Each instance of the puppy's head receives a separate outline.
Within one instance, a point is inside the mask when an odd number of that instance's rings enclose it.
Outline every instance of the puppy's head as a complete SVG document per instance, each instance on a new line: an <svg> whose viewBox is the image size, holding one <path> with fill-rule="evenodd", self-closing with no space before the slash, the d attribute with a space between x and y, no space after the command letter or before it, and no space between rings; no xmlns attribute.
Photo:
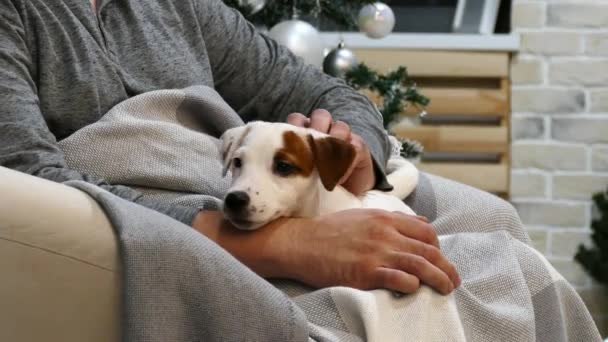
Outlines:
<svg viewBox="0 0 608 342"><path fill-rule="evenodd" d="M316 200L314 196L319 183L329 191L333 190L354 160L355 150L349 143L312 130L281 123L252 122L247 125L227 130L222 137L222 151L225 173L229 169L232 174L232 185L224 199L224 214L239 229L250 230L256 229L279 217L295 216L305 206Z"/></svg>

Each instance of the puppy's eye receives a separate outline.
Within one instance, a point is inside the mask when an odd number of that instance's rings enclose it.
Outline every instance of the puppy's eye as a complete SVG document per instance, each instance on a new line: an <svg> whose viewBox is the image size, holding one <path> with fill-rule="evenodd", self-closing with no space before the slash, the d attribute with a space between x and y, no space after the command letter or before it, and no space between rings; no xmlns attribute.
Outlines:
<svg viewBox="0 0 608 342"><path fill-rule="evenodd" d="M297 168L293 165L285 161L281 160L276 160L275 163L275 172L281 176L285 177L288 176L297 170Z"/></svg>
<svg viewBox="0 0 608 342"><path fill-rule="evenodd" d="M241 168L242 166L242 160L239 158L234 158L233 160L233 164L235 168Z"/></svg>

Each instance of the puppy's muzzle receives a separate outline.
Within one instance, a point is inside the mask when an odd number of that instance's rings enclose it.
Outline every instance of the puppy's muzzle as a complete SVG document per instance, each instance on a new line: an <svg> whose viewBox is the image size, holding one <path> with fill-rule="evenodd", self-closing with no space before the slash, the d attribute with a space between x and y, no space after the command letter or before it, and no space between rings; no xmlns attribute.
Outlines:
<svg viewBox="0 0 608 342"><path fill-rule="evenodd" d="M224 205L226 210L233 213L241 213L245 212L250 202L250 197L246 192L240 191L235 191L227 194L224 201Z"/></svg>
<svg viewBox="0 0 608 342"><path fill-rule="evenodd" d="M250 210L250 197L246 192L240 191L235 191L227 194L224 200L224 213L229 220L238 228L244 230L250 230L257 229L260 225L250 220L251 211Z"/></svg>

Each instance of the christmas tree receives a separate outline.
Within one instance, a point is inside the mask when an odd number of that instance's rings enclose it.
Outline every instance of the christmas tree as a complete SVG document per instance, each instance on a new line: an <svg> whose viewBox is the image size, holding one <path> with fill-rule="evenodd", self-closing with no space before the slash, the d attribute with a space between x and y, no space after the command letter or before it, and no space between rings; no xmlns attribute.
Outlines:
<svg viewBox="0 0 608 342"><path fill-rule="evenodd" d="M575 258L589 273L594 278L601 283L608 285L608 188L606 192L598 193L593 196L594 203L599 212L599 218L593 220L591 226L593 232L592 237L595 246L589 249L583 245L580 246Z"/></svg>

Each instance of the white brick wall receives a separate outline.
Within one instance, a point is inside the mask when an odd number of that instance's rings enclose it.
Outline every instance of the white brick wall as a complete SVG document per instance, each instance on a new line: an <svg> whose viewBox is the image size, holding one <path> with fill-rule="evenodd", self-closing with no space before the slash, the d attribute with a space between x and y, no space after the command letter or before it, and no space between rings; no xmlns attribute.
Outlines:
<svg viewBox="0 0 608 342"><path fill-rule="evenodd" d="M512 15L513 30L522 36L521 52L513 58L512 67L512 159L512 201L527 227L535 247L547 256L551 262L577 289L590 308L601 330L608 336L608 305L597 305L608 302L607 291L598 290L598 285L593 282L577 263L572 260L579 243L589 244L592 193L605 189L608 184L608 0L514 0Z"/></svg>

